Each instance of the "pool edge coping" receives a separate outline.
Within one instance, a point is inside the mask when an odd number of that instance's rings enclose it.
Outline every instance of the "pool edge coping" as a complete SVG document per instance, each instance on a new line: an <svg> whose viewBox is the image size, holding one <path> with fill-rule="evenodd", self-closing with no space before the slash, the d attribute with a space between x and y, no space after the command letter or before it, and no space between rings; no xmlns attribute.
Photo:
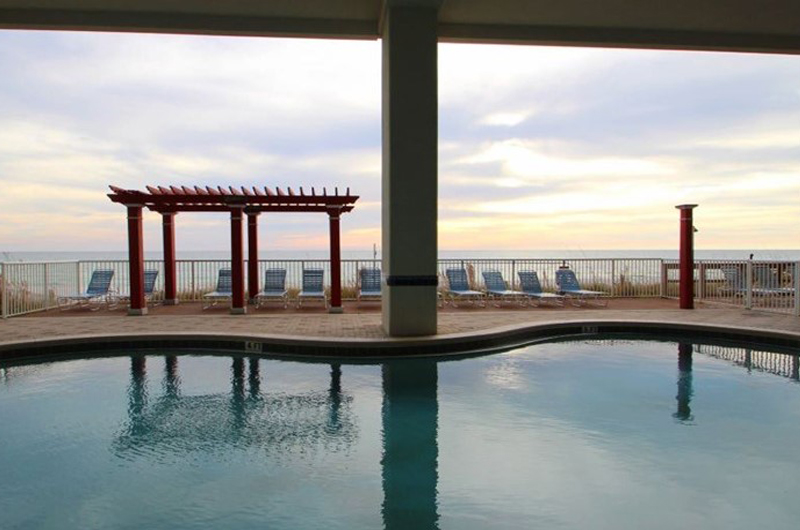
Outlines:
<svg viewBox="0 0 800 530"><path fill-rule="evenodd" d="M19 340L0 343L0 360L19 360L46 357L72 357L69 353L84 354L92 351L125 349L144 350L167 348L222 350L244 354L282 357L373 358L437 356L463 356L491 352L537 342L542 340L592 338L605 333L641 333L647 335L682 335L696 339L700 335L710 339L748 342L786 348L800 348L800 332L787 330L758 328L703 322L699 323L669 320L639 320L586 318L566 321L547 321L508 325L483 330L418 337L361 338L353 337L299 337L295 335L275 335L252 333L206 332L101 333Z"/></svg>

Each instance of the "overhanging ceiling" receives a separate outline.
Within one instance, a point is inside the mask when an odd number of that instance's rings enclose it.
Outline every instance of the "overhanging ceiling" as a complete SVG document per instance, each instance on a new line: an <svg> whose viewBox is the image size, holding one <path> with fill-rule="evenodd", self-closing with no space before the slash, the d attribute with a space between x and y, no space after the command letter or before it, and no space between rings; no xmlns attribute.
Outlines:
<svg viewBox="0 0 800 530"><path fill-rule="evenodd" d="M440 5L438 34L440 41L568 45L741 51L800 54L800 1L794 0L527 0L388 0L394 3L420 5ZM111 31L364 39L379 39L384 0L0 0L0 28Z"/></svg>

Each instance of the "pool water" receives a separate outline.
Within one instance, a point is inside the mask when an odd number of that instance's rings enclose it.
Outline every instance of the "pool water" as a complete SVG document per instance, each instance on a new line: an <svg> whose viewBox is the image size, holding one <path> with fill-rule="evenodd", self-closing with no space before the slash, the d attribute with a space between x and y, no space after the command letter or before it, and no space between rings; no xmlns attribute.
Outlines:
<svg viewBox="0 0 800 530"><path fill-rule="evenodd" d="M458 360L398 360L377 364L312 363L217 355L136 355L0 367L0 528L239 529L374 529L665 528L797 528L800 467L796 454L800 435L800 389L797 356L726 347L657 342L612 340L540 344L489 356Z"/></svg>

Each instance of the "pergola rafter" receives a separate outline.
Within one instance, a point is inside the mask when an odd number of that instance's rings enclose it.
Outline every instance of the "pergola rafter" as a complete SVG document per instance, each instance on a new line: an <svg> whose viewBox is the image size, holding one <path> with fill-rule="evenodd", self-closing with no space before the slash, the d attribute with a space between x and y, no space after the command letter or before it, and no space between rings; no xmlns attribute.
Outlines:
<svg viewBox="0 0 800 530"><path fill-rule="evenodd" d="M300 186L298 194L290 187L286 189L264 187L158 186L146 186L146 191L125 189L111 185L110 201L127 206L128 222L131 304L129 313L139 315L147 313L143 288L144 278L142 211L146 208L162 215L165 277L165 303L177 304L174 215L181 212L231 212L232 314L245 313L243 240L242 236L243 214L248 216L248 294L252 301L258 292L258 255L257 218L259 214L272 212L327 213L329 218L331 274L331 312L341 312L341 273L340 214L351 211L359 197L350 194L349 187L343 196L336 187L332 195L323 186L321 195L312 187L309 195Z"/></svg>

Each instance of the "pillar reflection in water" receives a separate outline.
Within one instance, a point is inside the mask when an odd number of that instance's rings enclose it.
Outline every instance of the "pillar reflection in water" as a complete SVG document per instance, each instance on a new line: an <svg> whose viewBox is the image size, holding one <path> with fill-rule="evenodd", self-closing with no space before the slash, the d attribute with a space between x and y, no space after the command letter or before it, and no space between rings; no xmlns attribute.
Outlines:
<svg viewBox="0 0 800 530"><path fill-rule="evenodd" d="M335 432L341 427L341 420L340 413L342 401L341 374L341 368L340 364L331 364L329 395L330 411L328 423L328 432Z"/></svg>
<svg viewBox="0 0 800 530"><path fill-rule="evenodd" d="M677 385L678 392L676 398L678 403L676 412L672 416L681 422L691 422L694 418L692 414L690 404L693 393L692 366L693 344L681 343L678 346L678 365L679 373Z"/></svg>
<svg viewBox="0 0 800 530"><path fill-rule="evenodd" d="M438 418L437 385L438 376L436 363L427 361L404 361L384 364L382 369L383 381L383 447L382 470L384 498L382 510L384 525L387 530L414 528L419 530L438 529L437 494L438 472L437 468L438 450L437 438Z"/></svg>
<svg viewBox="0 0 800 530"><path fill-rule="evenodd" d="M180 396L180 379L178 373L178 361L176 356L165 356L165 376L163 382L164 394L167 399L174 399Z"/></svg>
<svg viewBox="0 0 800 530"><path fill-rule="evenodd" d="M261 399L260 393L261 379L259 361L258 357L251 357L249 360L249 390L250 398L255 401Z"/></svg>
<svg viewBox="0 0 800 530"><path fill-rule="evenodd" d="M240 434L246 423L245 398L245 392L244 375L245 371L244 364L244 359L240 357L233 357L231 368L231 408L232 426L236 434Z"/></svg>
<svg viewBox="0 0 800 530"><path fill-rule="evenodd" d="M131 379L128 391L128 415L130 420L129 427L129 435L134 436L138 435L144 427L142 421L147 404L146 371L146 361L144 356L131 356Z"/></svg>

